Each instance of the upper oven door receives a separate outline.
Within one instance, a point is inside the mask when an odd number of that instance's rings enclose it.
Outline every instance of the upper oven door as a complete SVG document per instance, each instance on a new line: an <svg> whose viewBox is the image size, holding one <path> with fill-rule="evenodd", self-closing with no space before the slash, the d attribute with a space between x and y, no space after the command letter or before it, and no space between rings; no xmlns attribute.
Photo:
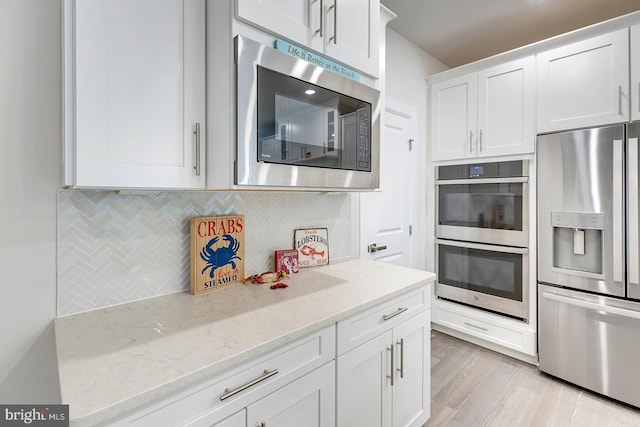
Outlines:
<svg viewBox="0 0 640 427"><path fill-rule="evenodd" d="M238 35L235 40L237 121L236 170L235 184L242 186L294 187L298 189L374 189L379 187L379 155L380 117L379 91L323 68Z"/></svg>
<svg viewBox="0 0 640 427"><path fill-rule="evenodd" d="M436 237L450 239L522 247L527 247L529 238L529 187L527 175L518 177L501 177L454 179L437 179L436 184Z"/></svg>

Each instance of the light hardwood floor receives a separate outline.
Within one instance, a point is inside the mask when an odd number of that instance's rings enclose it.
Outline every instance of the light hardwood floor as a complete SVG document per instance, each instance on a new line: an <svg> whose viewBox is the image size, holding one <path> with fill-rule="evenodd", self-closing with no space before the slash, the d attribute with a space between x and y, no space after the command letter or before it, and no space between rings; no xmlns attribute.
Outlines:
<svg viewBox="0 0 640 427"><path fill-rule="evenodd" d="M432 350L431 403L431 419L422 427L451 426L503 426L507 427L532 426L640 426L640 411L634 409L541 373L537 367L432 330L431 339ZM637 390L640 394L640 383Z"/></svg>

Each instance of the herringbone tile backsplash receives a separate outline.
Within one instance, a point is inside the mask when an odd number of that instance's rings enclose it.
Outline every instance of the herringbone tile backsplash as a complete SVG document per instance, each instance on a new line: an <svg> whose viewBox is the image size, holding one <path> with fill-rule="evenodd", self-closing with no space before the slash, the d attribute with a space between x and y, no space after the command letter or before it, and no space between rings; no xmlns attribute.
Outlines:
<svg viewBox="0 0 640 427"><path fill-rule="evenodd" d="M349 194L267 192L173 192L145 195L100 191L60 190L58 199L58 315L62 316L169 293L189 290L189 219L196 216L235 214L245 214L245 274L249 275L273 269L273 250L292 248L294 228L328 227L330 247L330 259L349 257L351 248L351 206Z"/></svg>

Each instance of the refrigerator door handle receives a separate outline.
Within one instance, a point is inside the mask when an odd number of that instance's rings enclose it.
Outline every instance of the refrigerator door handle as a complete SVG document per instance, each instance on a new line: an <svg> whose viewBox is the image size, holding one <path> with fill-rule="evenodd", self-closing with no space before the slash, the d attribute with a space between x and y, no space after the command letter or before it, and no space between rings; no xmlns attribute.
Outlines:
<svg viewBox="0 0 640 427"><path fill-rule="evenodd" d="M608 306L603 304L593 302L575 298L543 291L542 294L543 298L554 301L580 307L603 313L621 316L631 318L640 319L640 312L617 307Z"/></svg>
<svg viewBox="0 0 640 427"><path fill-rule="evenodd" d="M614 163L613 174L613 204L612 208L613 236L613 275L614 282L624 284L623 264L624 262L623 253L624 249L623 228L623 177L624 165L623 140L613 140L613 159Z"/></svg>
<svg viewBox="0 0 640 427"><path fill-rule="evenodd" d="M628 138L628 233L628 256L629 286L640 286L640 273L638 264L640 248L639 247L638 222L639 218L638 187L638 137Z"/></svg>

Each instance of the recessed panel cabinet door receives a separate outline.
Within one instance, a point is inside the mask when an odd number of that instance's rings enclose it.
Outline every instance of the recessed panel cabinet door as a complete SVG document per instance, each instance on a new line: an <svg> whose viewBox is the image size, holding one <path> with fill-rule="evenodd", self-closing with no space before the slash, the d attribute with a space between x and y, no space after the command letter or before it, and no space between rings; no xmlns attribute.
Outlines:
<svg viewBox="0 0 640 427"><path fill-rule="evenodd" d="M328 4L325 21L326 21L325 51L327 55L375 77L379 75L379 40L380 2L376 0L324 0L324 4Z"/></svg>
<svg viewBox="0 0 640 427"><path fill-rule="evenodd" d="M538 133L625 122L629 120L629 41L628 28L620 30L553 49L538 54L536 59L538 84L537 89L537 129Z"/></svg>
<svg viewBox="0 0 640 427"><path fill-rule="evenodd" d="M291 383L253 404L247 407L247 426L302 427L331 427L335 425L335 362L330 362Z"/></svg>
<svg viewBox="0 0 640 427"><path fill-rule="evenodd" d="M534 58L531 56L482 70L478 72L478 142L477 147L479 156L491 156L530 153L534 151L535 132L534 127Z"/></svg>
<svg viewBox="0 0 640 427"><path fill-rule="evenodd" d="M477 73L467 75L435 84L431 88L432 134L431 138L432 146L432 160L437 161L441 160L462 159L476 156L477 100Z"/></svg>
<svg viewBox="0 0 640 427"><path fill-rule="evenodd" d="M74 38L75 50L75 185L79 187L150 188L204 188L204 165L199 165L199 159L204 159L204 142L205 128L205 0L83 0L75 2Z"/></svg>
<svg viewBox="0 0 640 427"><path fill-rule="evenodd" d="M631 120L634 121L640 120L640 25L637 25L630 28L631 34L630 40L631 42L630 56L631 66L630 92L631 108Z"/></svg>
<svg viewBox="0 0 640 427"><path fill-rule="evenodd" d="M430 415L430 311L426 311L399 325L393 329L393 336L396 354L395 375L393 390L393 427L410 426L420 427Z"/></svg>

